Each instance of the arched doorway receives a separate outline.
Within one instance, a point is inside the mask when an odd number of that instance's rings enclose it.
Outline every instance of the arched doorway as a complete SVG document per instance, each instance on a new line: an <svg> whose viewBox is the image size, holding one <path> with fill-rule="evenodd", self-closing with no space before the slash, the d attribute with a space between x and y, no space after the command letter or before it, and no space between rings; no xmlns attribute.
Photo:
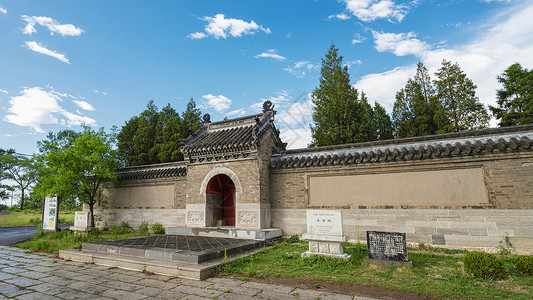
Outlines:
<svg viewBox="0 0 533 300"><path fill-rule="evenodd" d="M218 208L215 217L220 220L224 220L227 226L235 226L235 185L229 176L222 174L218 174L210 179L207 185L206 191L207 201Z"/></svg>

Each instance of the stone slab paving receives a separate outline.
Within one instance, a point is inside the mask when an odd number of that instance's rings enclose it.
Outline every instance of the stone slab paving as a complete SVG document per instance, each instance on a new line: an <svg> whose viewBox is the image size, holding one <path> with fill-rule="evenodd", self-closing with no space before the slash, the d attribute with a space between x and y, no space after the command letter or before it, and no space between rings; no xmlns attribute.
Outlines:
<svg viewBox="0 0 533 300"><path fill-rule="evenodd" d="M132 271L58 259L55 255L40 253L32 253L21 249L4 246L0 246L0 299L126 299L130 300L143 299L330 299L349 300L356 299L360 300L369 298L321 292L279 285L273 285L221 278L210 278L204 281L198 281Z"/></svg>

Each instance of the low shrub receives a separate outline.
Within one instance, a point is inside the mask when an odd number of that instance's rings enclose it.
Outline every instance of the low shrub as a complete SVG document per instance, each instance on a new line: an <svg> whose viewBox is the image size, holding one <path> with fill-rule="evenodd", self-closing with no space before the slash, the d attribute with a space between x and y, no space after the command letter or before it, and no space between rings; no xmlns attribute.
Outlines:
<svg viewBox="0 0 533 300"><path fill-rule="evenodd" d="M468 274L472 274L476 277L487 279L498 279L503 277L503 264L501 260L493 254L482 252L469 252L464 256L463 261L465 270Z"/></svg>
<svg viewBox="0 0 533 300"><path fill-rule="evenodd" d="M522 255L518 257L516 261L516 268L517 270L520 274L529 276L533 275L533 256L529 255Z"/></svg>
<svg viewBox="0 0 533 300"><path fill-rule="evenodd" d="M149 235L149 227L147 222L146 221L142 221L142 222L138 229L138 233L144 235Z"/></svg>
<svg viewBox="0 0 533 300"><path fill-rule="evenodd" d="M157 223L157 222L153 224L152 224L151 228L153 233L156 234L165 234L165 229L161 223Z"/></svg>

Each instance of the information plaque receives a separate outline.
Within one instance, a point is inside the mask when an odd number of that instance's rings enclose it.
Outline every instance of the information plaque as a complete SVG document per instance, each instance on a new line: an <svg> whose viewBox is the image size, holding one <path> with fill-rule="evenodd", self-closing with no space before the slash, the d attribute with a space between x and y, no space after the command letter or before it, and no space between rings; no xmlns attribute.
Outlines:
<svg viewBox="0 0 533 300"><path fill-rule="evenodd" d="M58 225L58 215L59 205L57 197L46 197L44 201L43 206L42 224L43 230L50 231L57 231Z"/></svg>

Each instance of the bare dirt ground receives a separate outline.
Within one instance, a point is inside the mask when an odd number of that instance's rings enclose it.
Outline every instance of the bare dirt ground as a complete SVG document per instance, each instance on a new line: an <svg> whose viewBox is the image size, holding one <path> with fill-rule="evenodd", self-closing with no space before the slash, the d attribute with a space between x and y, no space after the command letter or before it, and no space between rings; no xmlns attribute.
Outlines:
<svg viewBox="0 0 533 300"><path fill-rule="evenodd" d="M247 278L247 281L271 284L277 284L304 289L313 289L317 291L332 292L343 294L361 296L389 300L394 299L417 300L425 300L434 299L429 297L415 293L388 290L372 286L353 285L345 284L337 284L324 281L311 280L296 278L265 277L259 278L255 278ZM219 277L237 279L242 278L237 276L230 276L216 275Z"/></svg>

